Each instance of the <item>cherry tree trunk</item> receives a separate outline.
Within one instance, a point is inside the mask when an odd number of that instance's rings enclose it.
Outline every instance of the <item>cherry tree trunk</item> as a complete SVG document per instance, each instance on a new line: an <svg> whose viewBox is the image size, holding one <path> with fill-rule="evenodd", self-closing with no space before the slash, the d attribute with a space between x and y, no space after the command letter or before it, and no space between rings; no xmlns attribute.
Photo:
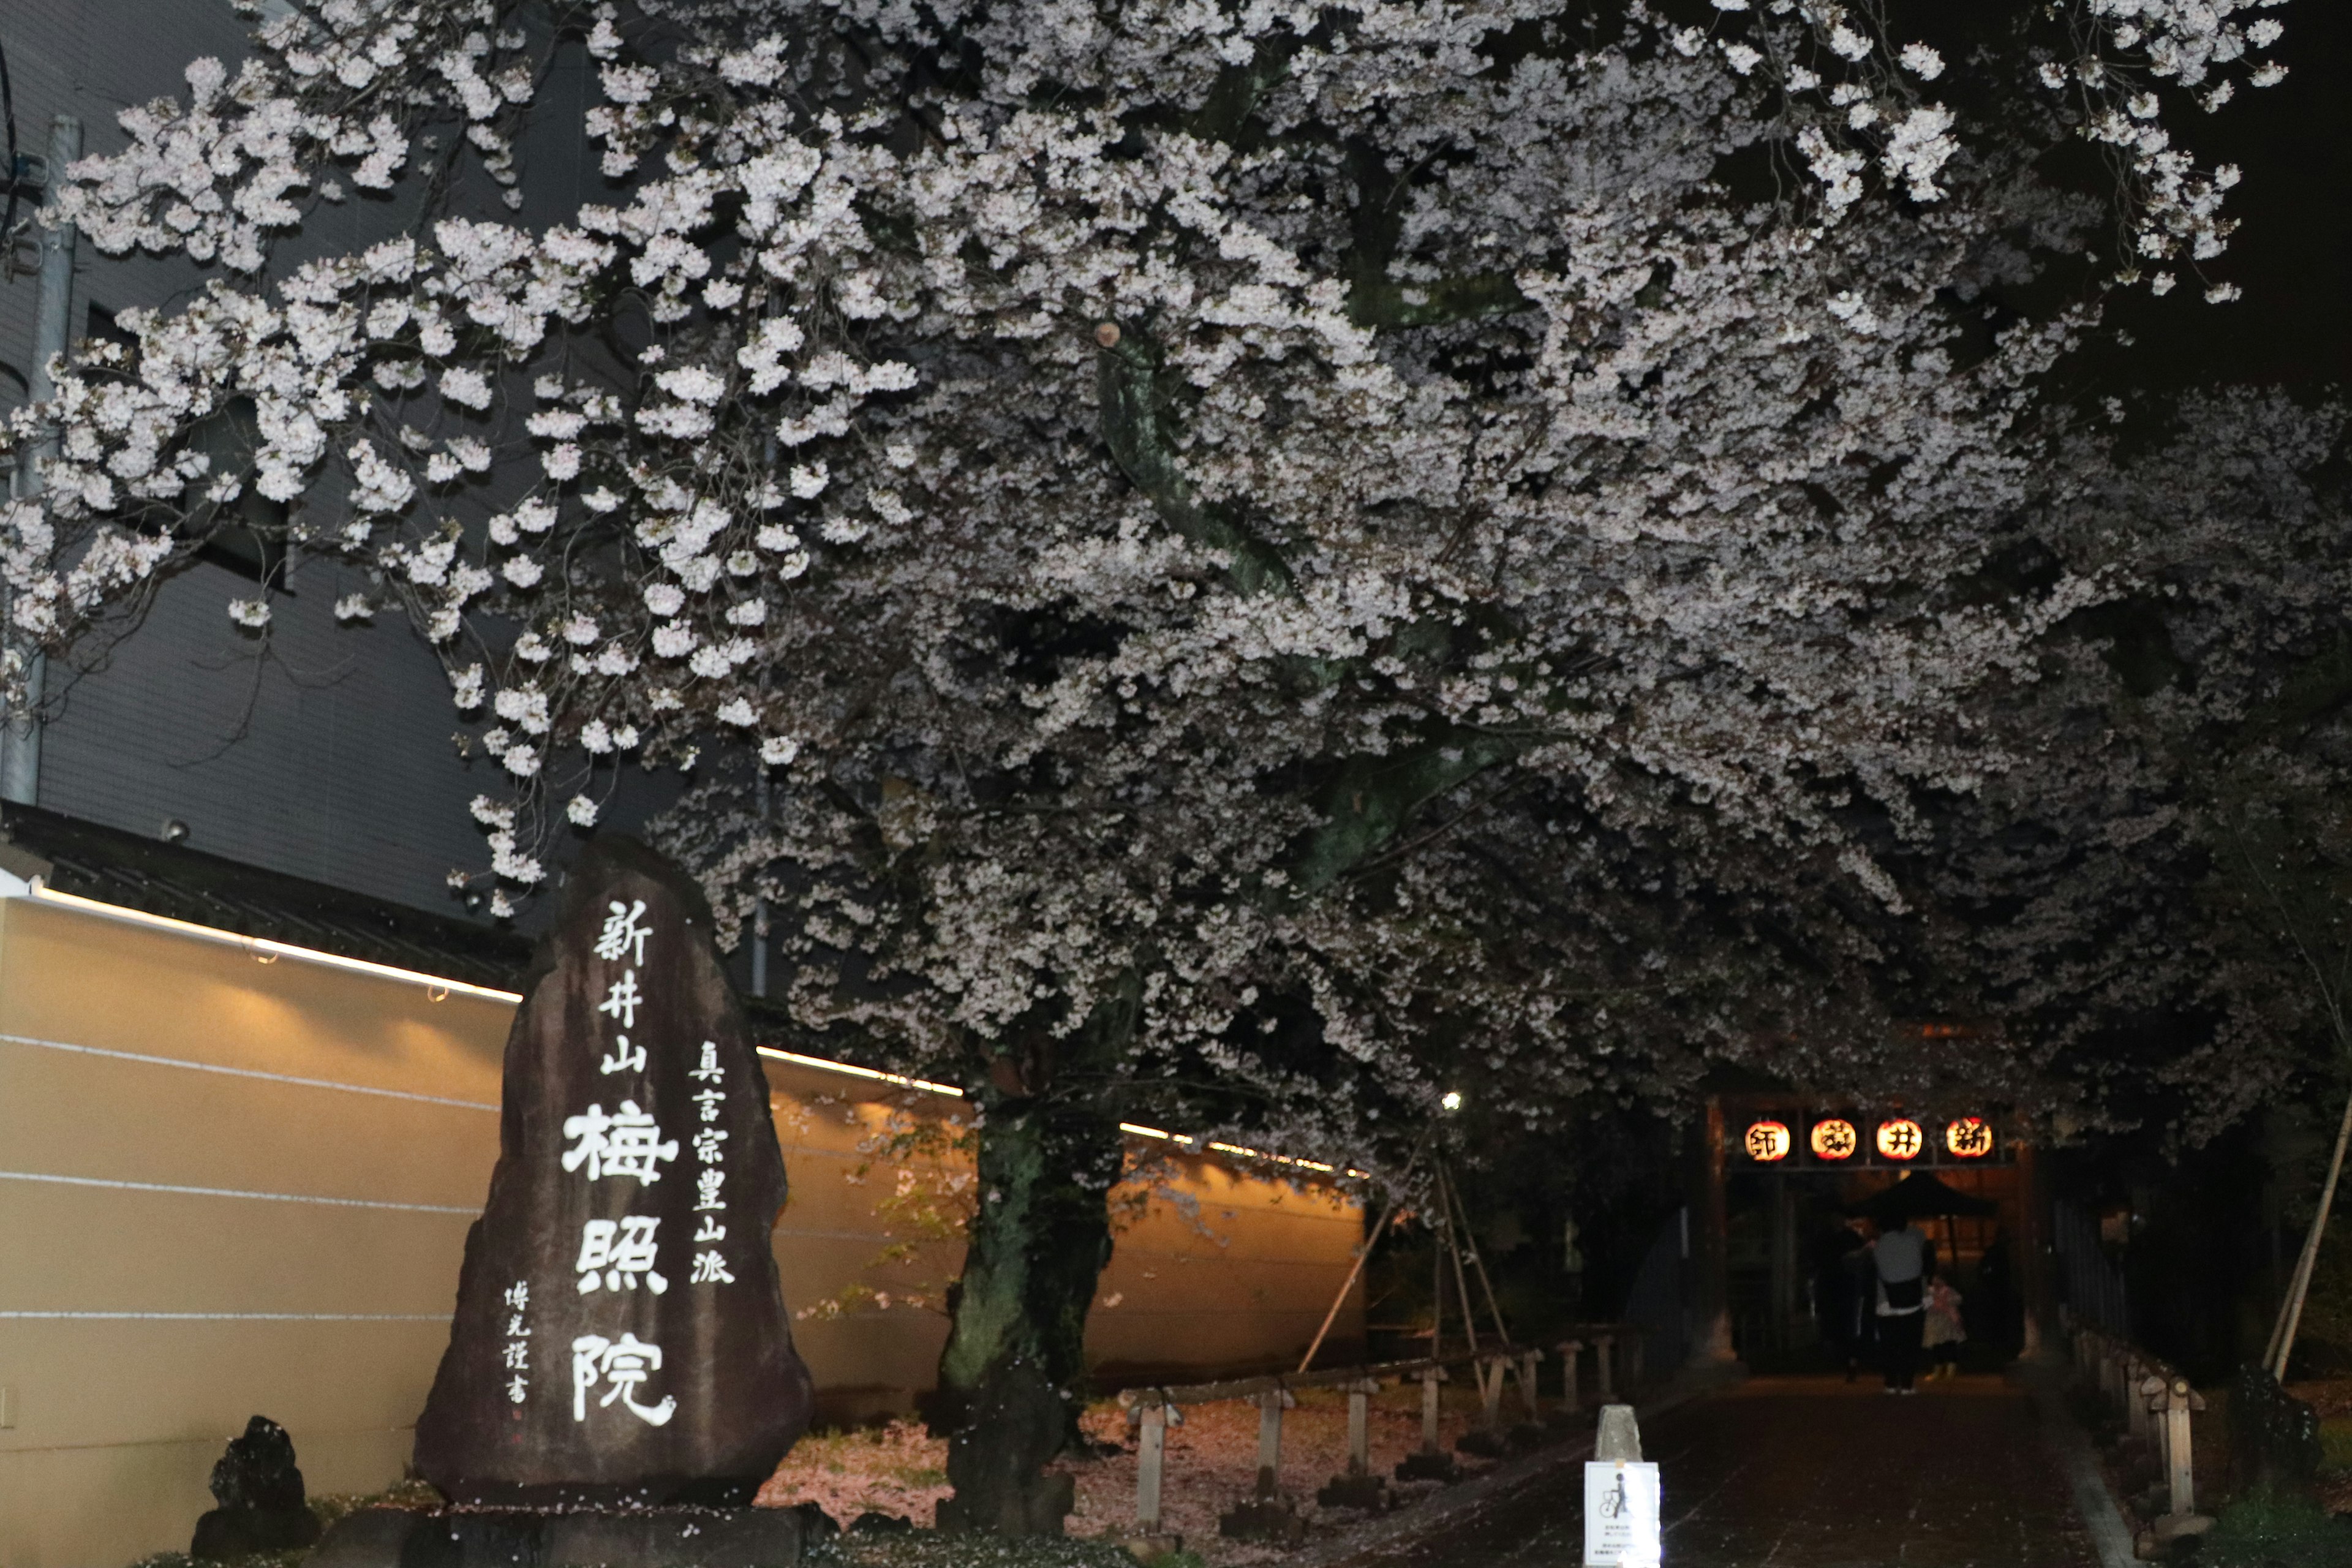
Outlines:
<svg viewBox="0 0 2352 1568"><path fill-rule="evenodd" d="M1120 1053L1134 1029L1136 1006L1129 998L1101 1009L1076 1037L997 1058L997 1069L979 1093L978 1201L942 1358L933 1427L950 1438L947 1468L955 1494L939 1506L940 1527L1013 1535L1059 1534L1074 1500L1071 1478L1046 1475L1044 1468L1072 1440L1086 1397L1084 1347L1087 1318L1111 1246L1107 1194L1121 1175L1124 1146L1116 1114L1103 1102L1101 1068Z"/></svg>

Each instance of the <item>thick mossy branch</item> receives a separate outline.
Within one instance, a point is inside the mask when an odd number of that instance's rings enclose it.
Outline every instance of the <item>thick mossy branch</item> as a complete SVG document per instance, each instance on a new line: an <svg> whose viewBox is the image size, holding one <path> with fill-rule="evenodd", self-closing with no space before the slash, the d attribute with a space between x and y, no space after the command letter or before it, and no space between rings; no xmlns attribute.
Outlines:
<svg viewBox="0 0 2352 1568"><path fill-rule="evenodd" d="M1249 62L1223 69L1199 109L1184 120L1182 128L1192 136L1239 148L1253 139L1248 133L1250 122L1265 95L1285 78L1301 42L1287 31L1270 34L1260 39Z"/></svg>
<svg viewBox="0 0 2352 1568"><path fill-rule="evenodd" d="M1225 554L1231 581L1244 594L1294 594L1296 581L1277 551L1238 523L1224 509L1202 500L1177 464L1164 418L1153 357L1145 347L1122 332L1097 354L1102 434L1121 470L1151 500L1160 516L1178 535ZM1301 893L1320 893L1391 840L1421 805L1518 752L1517 742L1465 731L1401 753L1354 758L1341 763L1321 802L1326 821L1305 837L1293 861L1291 887ZM1328 686L1346 674L1339 661L1317 660L1303 670L1310 685ZM1413 644L1430 643L1429 628L1402 634ZM1440 629L1431 651L1448 639Z"/></svg>
<svg viewBox="0 0 2352 1568"><path fill-rule="evenodd" d="M1408 751L1379 756L1358 756L1342 763L1325 790L1321 804L1326 820L1303 837L1295 854L1290 885L1303 896L1325 891L1390 843L1421 806L1517 754L1521 743L1507 738L1459 731Z"/></svg>
<svg viewBox="0 0 2352 1568"><path fill-rule="evenodd" d="M1482 273L1424 283L1407 283L1360 275L1347 297L1349 319L1361 327L1397 329L1451 323L1510 314L1533 306L1508 274Z"/></svg>
<svg viewBox="0 0 2352 1568"><path fill-rule="evenodd" d="M1138 489L1150 498L1162 521L1180 536L1225 555L1230 580L1244 594L1294 594L1296 588L1289 568L1275 548L1243 526L1225 507L1202 500L1179 468L1162 414L1156 368L1149 353L1124 338L1097 354L1101 431L1116 462Z"/></svg>

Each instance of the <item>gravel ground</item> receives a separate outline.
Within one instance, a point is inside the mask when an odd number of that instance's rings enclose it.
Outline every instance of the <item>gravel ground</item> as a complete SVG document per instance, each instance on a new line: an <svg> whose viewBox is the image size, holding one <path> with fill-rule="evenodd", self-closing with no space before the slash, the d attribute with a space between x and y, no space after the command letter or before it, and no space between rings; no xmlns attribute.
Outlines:
<svg viewBox="0 0 2352 1568"><path fill-rule="evenodd" d="M900 1420L883 1426L803 1438L759 1494L763 1507L815 1501L844 1526L866 1510L898 1515L928 1527L938 1500L947 1495L944 1441L929 1438L919 1421ZM1255 1481L1258 1411L1237 1401L1186 1408L1183 1424L1169 1431L1161 1530L1181 1536L1186 1550L1217 1568L1277 1562L1286 1554L1276 1548L1224 1539L1218 1534L1218 1515L1247 1499ZM1321 1510L1313 1500L1317 1489L1346 1469L1346 1400L1344 1394L1307 1390L1285 1418L1281 1485L1318 1535L1363 1518L1357 1510ZM1107 1402L1087 1411L1082 1426L1097 1442L1120 1444L1118 1453L1100 1459L1063 1461L1058 1467L1076 1479L1077 1505L1067 1523L1070 1536L1121 1538L1134 1531L1136 1458L1123 1412ZM1372 1400L1370 1447L1374 1473L1391 1477L1398 1462L1420 1445L1420 1389L1414 1384L1389 1390ZM1475 1394L1465 1386L1450 1390L1441 1415L1441 1441L1449 1451L1477 1413ZM1391 1489L1400 1502L1427 1495L1437 1488L1427 1482ZM1460 1457L1465 1477L1483 1472L1486 1462ZM1507 1417L1518 1414L1515 1387L1504 1395ZM893 1552L921 1549L911 1542Z"/></svg>

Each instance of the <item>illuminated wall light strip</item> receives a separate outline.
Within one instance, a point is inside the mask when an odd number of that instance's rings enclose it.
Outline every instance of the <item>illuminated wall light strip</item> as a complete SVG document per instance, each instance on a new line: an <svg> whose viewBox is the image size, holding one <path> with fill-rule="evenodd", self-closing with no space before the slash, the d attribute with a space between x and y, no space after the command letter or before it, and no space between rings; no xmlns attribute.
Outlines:
<svg viewBox="0 0 2352 1568"><path fill-rule="evenodd" d="M477 1217L481 1212L478 1206L449 1205L155 1183L27 1172L0 1171L0 1180L184 1195L215 1197Z"/></svg>
<svg viewBox="0 0 2352 1568"><path fill-rule="evenodd" d="M161 1056L98 1047L0 1032L0 1042L148 1065L158 1065L297 1086L337 1090L495 1113L500 1110L499 1103L472 1101L411 1091L320 1079Z"/></svg>
<svg viewBox="0 0 2352 1568"><path fill-rule="evenodd" d="M257 957L289 957L321 965L418 985L445 996L454 994L519 1005L522 994L257 937L252 937L70 894L36 884L30 896L41 901L72 908L106 918L240 948Z"/></svg>
<svg viewBox="0 0 2352 1568"><path fill-rule="evenodd" d="M817 1069L842 1073L958 1099L964 1098L963 1091L958 1088L768 1047L756 1047L759 1055Z"/></svg>
<svg viewBox="0 0 2352 1568"><path fill-rule="evenodd" d="M37 886L31 890L34 898L111 919L240 948L251 953L291 957L331 967L421 985L446 994L460 994L516 1005L523 1000L522 994L261 938L247 936ZM950 1086L768 1047L757 1047L760 1055L814 1068L842 1073L951 1098L964 1099L963 1090ZM1336 1172L1333 1165L1223 1142L1210 1142L1207 1147L1217 1152L1328 1173ZM1121 1131L1169 1142L1192 1142L1191 1138L1122 1121ZM1348 1174L1360 1178L1369 1173L1349 1169Z"/></svg>
<svg viewBox="0 0 2352 1568"><path fill-rule="evenodd" d="M953 1087L838 1061L763 1046L755 1047L760 1055L815 1069L840 1073L959 1099L964 1098L963 1091ZM1224 1142L1209 1142L1206 1147L1216 1152L1279 1163L1331 1174L1337 1168L1328 1163L1277 1154ZM1122 1121L1117 1125L1123 1133L1183 1144L1194 1143L1194 1139L1159 1129ZM1347 1174L1361 1179L1370 1173L1350 1168Z"/></svg>

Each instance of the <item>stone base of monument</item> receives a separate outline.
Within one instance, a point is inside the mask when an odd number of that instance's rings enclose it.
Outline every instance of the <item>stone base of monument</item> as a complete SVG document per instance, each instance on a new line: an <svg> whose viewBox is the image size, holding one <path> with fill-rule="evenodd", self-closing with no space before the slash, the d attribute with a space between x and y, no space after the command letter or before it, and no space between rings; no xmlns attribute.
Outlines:
<svg viewBox="0 0 2352 1568"><path fill-rule="evenodd" d="M317 1517L306 1509L296 1513L247 1508L216 1508L200 1516L188 1553L195 1559L211 1562L225 1562L257 1554L302 1550L320 1539Z"/></svg>
<svg viewBox="0 0 2352 1568"><path fill-rule="evenodd" d="M332 1526L306 1561L305 1568L793 1568L814 1537L802 1513L792 1510L666 1508L634 1511L545 1512L500 1510L426 1511L382 1508L359 1510Z"/></svg>

